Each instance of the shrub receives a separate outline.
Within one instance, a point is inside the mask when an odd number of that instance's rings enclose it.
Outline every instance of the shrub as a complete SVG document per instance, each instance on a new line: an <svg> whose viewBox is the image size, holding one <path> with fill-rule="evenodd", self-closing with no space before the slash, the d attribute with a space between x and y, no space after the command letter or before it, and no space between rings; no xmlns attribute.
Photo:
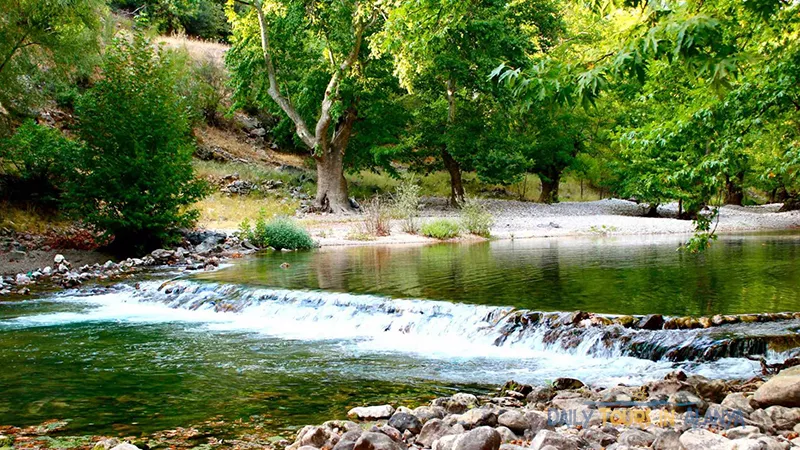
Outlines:
<svg viewBox="0 0 800 450"><path fill-rule="evenodd" d="M396 189L394 197L394 213L397 218L401 220L401 228L405 233L416 234L419 232L419 225L418 221L420 204L420 186L416 183L414 177L406 178Z"/></svg>
<svg viewBox="0 0 800 450"><path fill-rule="evenodd" d="M102 78L79 100L76 110L79 121L79 132L86 144L78 159L78 167L83 176L70 185L68 192L70 206L83 220L115 236L113 245L125 249L143 250L156 247L172 239L178 228L191 226L199 214L188 206L206 194L207 188L204 182L195 179L191 163L194 145L185 104L174 88L176 73L165 52L153 48L148 40L138 31L131 40L117 38L107 51L102 68Z"/></svg>
<svg viewBox="0 0 800 450"><path fill-rule="evenodd" d="M493 217L488 211L485 206L480 203L478 199L474 198L466 198L462 206L460 219L462 227L468 232L476 235L486 237L490 236L490 231L494 221Z"/></svg>
<svg viewBox="0 0 800 450"><path fill-rule="evenodd" d="M389 206L381 197L375 197L362 203L361 207L362 215L361 231L365 234L372 236L387 236L391 234L391 224L390 226L391 212Z"/></svg>
<svg viewBox="0 0 800 450"><path fill-rule="evenodd" d="M14 135L0 142L0 172L6 179L9 197L16 200L34 200L41 204L55 206L58 202L67 177L73 172L72 163L81 145L63 136L59 130L37 124L30 119L18 127Z"/></svg>
<svg viewBox="0 0 800 450"><path fill-rule="evenodd" d="M459 236L461 229L458 223L454 221L446 219L441 219L423 224L421 228L421 234L430 237L442 240L454 238Z"/></svg>
<svg viewBox="0 0 800 450"><path fill-rule="evenodd" d="M262 215L256 221L254 226L251 226L249 220L243 221L239 228L240 236L248 240L254 245L261 248L271 247L277 250L287 249L292 250L309 249L314 247L314 243L308 232L292 220L284 217L279 218L275 218L267 222L266 218Z"/></svg>

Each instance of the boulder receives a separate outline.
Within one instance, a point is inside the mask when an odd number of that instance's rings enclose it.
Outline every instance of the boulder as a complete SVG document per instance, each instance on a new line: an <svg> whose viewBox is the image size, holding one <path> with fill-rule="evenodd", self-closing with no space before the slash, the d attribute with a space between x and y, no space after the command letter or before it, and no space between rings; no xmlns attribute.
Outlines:
<svg viewBox="0 0 800 450"><path fill-rule="evenodd" d="M617 441L617 437L608 433L606 433L601 430L593 428L588 428L580 431L579 436L580 437L591 444L595 444L601 447L607 447Z"/></svg>
<svg viewBox="0 0 800 450"><path fill-rule="evenodd" d="M196 246L202 243L208 243L213 246L225 242L227 235L222 232L206 230L196 230L192 231L184 232L184 236L191 244Z"/></svg>
<svg viewBox="0 0 800 450"><path fill-rule="evenodd" d="M435 441L432 446L432 450L452 450L456 440L461 436L454 434L452 435L448 435L441 438Z"/></svg>
<svg viewBox="0 0 800 450"><path fill-rule="evenodd" d="M707 404L698 396L690 392L682 391L669 395L668 401L673 409L678 412L685 412L691 409L697 411L701 414L704 414L707 408Z"/></svg>
<svg viewBox="0 0 800 450"><path fill-rule="evenodd" d="M721 405L725 407L729 408L733 410L739 411L745 415L751 414L754 410L753 406L751 404L751 399L743 393L730 393L722 400Z"/></svg>
<svg viewBox="0 0 800 450"><path fill-rule="evenodd" d="M26 274L22 273L18 273L15 278L15 283L18 285L24 285L31 284L32 282L31 278L26 275Z"/></svg>
<svg viewBox="0 0 800 450"><path fill-rule="evenodd" d="M507 443L518 440L519 438L513 431L508 428L504 426L499 426L494 429L501 435L502 443Z"/></svg>
<svg viewBox="0 0 800 450"><path fill-rule="evenodd" d="M379 427L374 427L370 431L383 433L392 439L398 442L402 441L402 433L394 427L388 425L384 425Z"/></svg>
<svg viewBox="0 0 800 450"><path fill-rule="evenodd" d="M494 427L498 422L497 416L493 411L482 408L475 408L466 412L459 417L458 422L463 425L465 429L472 429L477 427L486 426Z"/></svg>
<svg viewBox="0 0 800 450"><path fill-rule="evenodd" d="M353 450L355 445L362 433L362 430L351 430L343 434L335 445L332 450Z"/></svg>
<svg viewBox="0 0 800 450"><path fill-rule="evenodd" d="M758 427L746 425L748 426L744 426L736 427L729 429L725 432L726 437L733 440L752 437L760 435L760 431Z"/></svg>
<svg viewBox="0 0 800 450"><path fill-rule="evenodd" d="M59 265L65 261L66 260L64 256L61 254L56 254L54 258L54 263L55 265Z"/></svg>
<svg viewBox="0 0 800 450"><path fill-rule="evenodd" d="M393 427L400 431L401 433L407 430L414 434L419 434L422 428L422 422L417 417L410 413L404 412L395 412L388 421L388 425Z"/></svg>
<svg viewBox="0 0 800 450"><path fill-rule="evenodd" d="M773 427L777 430L792 430L796 424L800 423L800 408L791 408L780 406L772 406L763 410L765 414L769 417Z"/></svg>
<svg viewBox="0 0 800 450"><path fill-rule="evenodd" d="M355 407L348 411L348 417L363 420L374 420L389 419L394 414L395 410L391 405L379 405L381 406Z"/></svg>
<svg viewBox="0 0 800 450"><path fill-rule="evenodd" d="M526 397L526 401L529 403L545 403L550 401L556 394L556 390L549 386L540 386L538 387L534 387L530 393Z"/></svg>
<svg viewBox="0 0 800 450"><path fill-rule="evenodd" d="M800 366L796 366L783 370L758 388L753 396L753 400L762 407L775 406L796 407L800 407Z"/></svg>
<svg viewBox="0 0 800 450"><path fill-rule="evenodd" d="M637 328L647 330L659 330L663 328L665 321L662 315L655 314L644 317L640 320L636 326Z"/></svg>
<svg viewBox="0 0 800 450"><path fill-rule="evenodd" d="M418 444L424 447L432 447L434 443L441 438L448 435L452 435L456 433L454 429L445 423L441 419L435 418L428 421L424 424L416 441Z"/></svg>
<svg viewBox="0 0 800 450"><path fill-rule="evenodd" d="M502 439L499 433L494 429L488 426L481 426L458 436L453 445L452 450L499 450Z"/></svg>
<svg viewBox="0 0 800 450"><path fill-rule="evenodd" d="M560 391L561 390L579 389L584 386L584 383L576 379L572 378L557 378L553 383L553 388Z"/></svg>
<svg viewBox="0 0 800 450"><path fill-rule="evenodd" d="M687 431L681 435L679 441L685 450L727 450L731 441L728 439L704 429L695 428Z"/></svg>
<svg viewBox="0 0 800 450"><path fill-rule="evenodd" d="M636 447L648 447L656 440L656 436L648 432L632 428L631 428L624 431L619 435L618 440L620 444Z"/></svg>
<svg viewBox="0 0 800 450"><path fill-rule="evenodd" d="M132 444L125 442L123 442L113 447L111 450L138 450L140 449L136 446Z"/></svg>
<svg viewBox="0 0 800 450"><path fill-rule="evenodd" d="M415 408L412 412L423 424L430 420L435 418L440 419L445 418L446 412L444 408L440 406L422 406Z"/></svg>
<svg viewBox="0 0 800 450"><path fill-rule="evenodd" d="M732 440L726 450L788 450L788 445L781 442L774 438L767 436L761 436L754 438L747 438Z"/></svg>
<svg viewBox="0 0 800 450"><path fill-rule="evenodd" d="M500 415L497 420L497 423L502 426L506 427L515 433L522 434L525 430L529 428L529 424L522 412L518 410L508 410Z"/></svg>
<svg viewBox="0 0 800 450"><path fill-rule="evenodd" d="M696 375L692 375L687 378L686 382L693 387L698 395L703 399L709 402L720 403L725 397L728 390L728 385L723 381L718 379L712 380L702 376Z"/></svg>
<svg viewBox="0 0 800 450"><path fill-rule="evenodd" d="M432 406L437 407L443 407L447 413L454 414L461 414L467 411L467 410L478 406L478 401L477 397L471 394L461 393L457 393L450 397L439 398L432 401Z"/></svg>
<svg viewBox="0 0 800 450"><path fill-rule="evenodd" d="M577 439L559 434L553 431L547 430L541 430L530 443L530 450L544 450L548 445L560 450L576 450L579 448Z"/></svg>
<svg viewBox="0 0 800 450"><path fill-rule="evenodd" d="M363 432L356 441L353 447L353 450L406 450L406 447L403 443L397 442L386 435L382 433L372 432Z"/></svg>
<svg viewBox="0 0 800 450"><path fill-rule="evenodd" d="M316 426L307 426L298 431L296 443L298 447L309 446L320 448L328 441L330 434L327 430L322 427Z"/></svg>
<svg viewBox="0 0 800 450"><path fill-rule="evenodd" d="M659 433L652 444L652 450L683 450L680 441L680 432L670 429Z"/></svg>

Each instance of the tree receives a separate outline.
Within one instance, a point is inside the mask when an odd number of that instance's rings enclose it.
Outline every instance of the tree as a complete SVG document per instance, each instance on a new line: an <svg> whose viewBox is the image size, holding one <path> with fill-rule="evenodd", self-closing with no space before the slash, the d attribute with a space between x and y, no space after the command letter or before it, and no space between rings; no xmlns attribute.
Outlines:
<svg viewBox="0 0 800 450"><path fill-rule="evenodd" d="M9 113L29 114L28 109L40 90L35 81L44 74L55 73L70 73L91 66L94 62L92 58L99 56L98 37L104 11L104 2L100 0L0 0L0 114Z"/></svg>
<svg viewBox="0 0 800 450"><path fill-rule="evenodd" d="M185 104L175 90L175 65L169 61L169 54L161 50L154 50L150 41L137 32L131 39L124 37L116 38L107 50L102 67L102 77L80 100L76 108L80 136L86 145L78 159L78 168L82 176L75 178L68 189L68 206L83 220L114 236L113 245L121 249L150 249L169 240L178 228L190 226L197 217L197 211L187 208L205 194L205 184L194 178L191 162L194 147Z"/></svg>
<svg viewBox="0 0 800 450"><path fill-rule="evenodd" d="M240 103L250 98L263 107L276 106L293 123L298 141L313 155L317 168L317 190L315 204L317 210L348 213L352 211L344 171L345 155L360 116L359 92L360 84L358 79L367 64L368 49L364 42L380 23L379 2L350 0L342 2L284 0L279 2L254 0L242 15L229 8L229 16L233 23L233 46L225 58L231 70L237 98Z"/></svg>
<svg viewBox="0 0 800 450"><path fill-rule="evenodd" d="M505 116L500 98L506 94L488 79L489 72L502 62L523 64L530 54L541 52L549 46L562 27L557 9L549 0L508 1L504 0L423 0L412 2L398 2L390 12L385 26L374 46L381 52L391 55L400 81L422 107L417 114L410 135L415 140L402 148L413 152L409 159L417 163L435 161L449 173L451 184L451 204L458 205L465 199L461 170L475 168L476 159L486 152L481 163L497 162L501 147L484 138L484 132L499 137L488 124L497 125L495 115ZM505 133L508 127L500 127Z"/></svg>

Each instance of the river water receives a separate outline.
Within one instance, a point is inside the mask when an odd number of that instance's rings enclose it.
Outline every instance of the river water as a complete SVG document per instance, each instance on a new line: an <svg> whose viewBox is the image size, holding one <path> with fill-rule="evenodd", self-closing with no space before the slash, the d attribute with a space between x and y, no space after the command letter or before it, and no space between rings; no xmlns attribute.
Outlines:
<svg viewBox="0 0 800 450"><path fill-rule="evenodd" d="M766 352L768 359L780 360L796 353L800 342L800 320L725 326L717 329L643 331L609 327L559 327L554 335L550 325L521 326L509 318L519 311L566 312L549 316L560 320L576 309L607 314L690 316L796 311L800 310L800 235L724 236L703 256L675 251L679 240L673 237L548 239L414 246L330 248L310 252L267 253L240 260L221 270L167 281L178 274L161 274L105 288L88 287L23 301L0 301L0 424L30 425L52 418L69 419L71 433L131 434L194 424L217 416L229 420L254 416L277 432L345 415L349 407L395 399L413 406L455 391L482 392L509 379L538 384L565 375L600 384L633 383L660 377L676 368L714 377L741 378L756 375L759 365L742 356Z"/></svg>

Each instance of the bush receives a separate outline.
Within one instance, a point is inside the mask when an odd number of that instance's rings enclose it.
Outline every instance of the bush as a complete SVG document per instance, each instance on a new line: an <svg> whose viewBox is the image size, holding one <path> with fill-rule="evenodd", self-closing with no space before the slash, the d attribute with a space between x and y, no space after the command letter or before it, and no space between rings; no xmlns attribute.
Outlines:
<svg viewBox="0 0 800 450"><path fill-rule="evenodd" d="M239 232L241 237L246 239L259 248L271 247L277 250L287 249L292 250L309 249L313 248L315 244L310 236L304 229L289 218L275 218L267 222L263 215L256 220L255 226L251 226L249 220L243 221L239 228Z"/></svg>
<svg viewBox="0 0 800 450"><path fill-rule="evenodd" d="M391 234L391 223L390 225L391 213L390 208L382 198L377 196L362 203L361 207L363 220L361 225L363 233L372 236L387 236Z"/></svg>
<svg viewBox="0 0 800 450"><path fill-rule="evenodd" d="M458 223L454 221L446 219L441 219L423 224L421 228L421 234L430 237L442 240L454 238L459 236L461 229Z"/></svg>
<svg viewBox="0 0 800 450"><path fill-rule="evenodd" d="M461 210L461 215L460 219L462 227L468 232L472 234L485 237L489 237L491 228L494 223L494 219L485 206L480 203L478 199L474 198L466 198Z"/></svg>
<svg viewBox="0 0 800 450"><path fill-rule="evenodd" d="M418 221L420 204L420 193L421 187L416 183L414 177L406 179L396 188L394 198L394 212L396 217L401 220L401 229L405 232L411 234L417 234L419 231L419 225Z"/></svg>
<svg viewBox="0 0 800 450"><path fill-rule="evenodd" d="M38 203L50 206L56 206L60 200L61 193L68 176L74 171L72 165L81 145L63 136L59 130L36 124L33 120L28 120L18 127L14 135L0 142L0 172L6 180L9 198L16 200L33 200Z"/></svg>
<svg viewBox="0 0 800 450"><path fill-rule="evenodd" d="M137 32L132 40L116 39L106 52L101 79L79 100L76 110L79 121L79 132L86 144L78 159L78 167L83 176L68 188L69 207L85 221L115 236L113 245L125 250L142 250L156 247L173 238L177 229L191 226L198 216L198 212L187 207L203 197L208 190L205 183L195 179L191 163L194 146L186 106L175 90L176 73L167 53L154 49L146 38Z"/></svg>

